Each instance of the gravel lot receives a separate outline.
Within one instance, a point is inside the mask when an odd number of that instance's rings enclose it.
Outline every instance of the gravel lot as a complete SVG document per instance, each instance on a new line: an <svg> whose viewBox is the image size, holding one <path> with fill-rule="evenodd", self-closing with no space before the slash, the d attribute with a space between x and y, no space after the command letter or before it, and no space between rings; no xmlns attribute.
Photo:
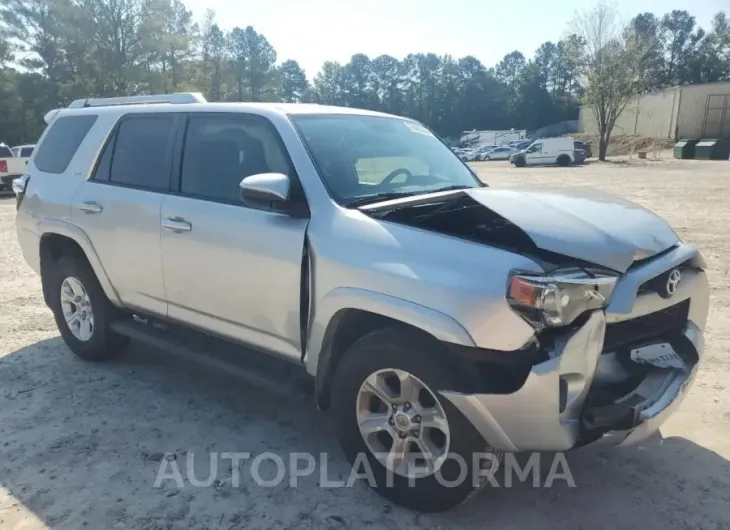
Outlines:
<svg viewBox="0 0 730 530"><path fill-rule="evenodd" d="M576 488L559 480L550 488L534 488L532 483L492 489L451 513L433 516L416 514L387 504L360 483L351 488L319 488L320 471L299 480L298 488L285 481L275 488L257 487L243 465L238 487L233 487L230 460L219 460L218 481L209 487L177 487L171 479L160 488L153 487L165 453L172 453L184 474L188 455L195 455L198 480L204 479L210 467L206 459L209 452L277 452L285 457L292 452L329 453L327 476L332 480L348 474L328 421L311 402L270 394L230 377L136 346L117 362L96 365L79 362L60 341L50 312L42 302L39 279L24 263L14 233L14 199L0 200L0 297L0 528L138 529L197 528L295 529L324 528L430 529L619 528L730 528L730 360L730 290L728 274L730 255L730 162L664 161L596 163L574 168L513 168L505 163L480 163L473 165L485 180L496 186L593 186L628 197L667 218L683 239L699 246L707 259L713 288L704 368L682 407L656 437L641 446L620 450L589 447L567 455Z"/></svg>

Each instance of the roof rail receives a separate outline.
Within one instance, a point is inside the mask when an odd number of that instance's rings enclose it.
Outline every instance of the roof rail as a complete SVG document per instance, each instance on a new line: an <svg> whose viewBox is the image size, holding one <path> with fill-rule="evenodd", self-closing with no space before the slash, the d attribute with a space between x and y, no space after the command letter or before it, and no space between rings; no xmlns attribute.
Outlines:
<svg viewBox="0 0 730 530"><path fill-rule="evenodd" d="M106 106L129 105L144 104L167 103L172 104L203 103L207 102L202 93L184 92L179 93L163 94L107 98L79 99L72 102L68 107L69 108L101 107Z"/></svg>

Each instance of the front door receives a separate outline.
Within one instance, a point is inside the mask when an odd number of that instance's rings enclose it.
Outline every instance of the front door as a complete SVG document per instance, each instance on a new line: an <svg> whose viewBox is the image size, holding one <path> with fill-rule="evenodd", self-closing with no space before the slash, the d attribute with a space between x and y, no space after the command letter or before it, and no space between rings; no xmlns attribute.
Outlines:
<svg viewBox="0 0 730 530"><path fill-rule="evenodd" d="M240 180L249 175L271 172L285 173L295 178L291 163L273 125L263 117L243 114L206 114L190 114L188 122L177 193L164 198L161 214L162 230L161 238L163 269L170 317L195 327L297 359L301 358L300 307L301 275L305 235L308 220L247 207L240 202Z"/></svg>
<svg viewBox="0 0 730 530"><path fill-rule="evenodd" d="M525 157L526 161L526 164L531 165L541 164L545 163L546 155L543 151L543 143L535 143L527 149Z"/></svg>

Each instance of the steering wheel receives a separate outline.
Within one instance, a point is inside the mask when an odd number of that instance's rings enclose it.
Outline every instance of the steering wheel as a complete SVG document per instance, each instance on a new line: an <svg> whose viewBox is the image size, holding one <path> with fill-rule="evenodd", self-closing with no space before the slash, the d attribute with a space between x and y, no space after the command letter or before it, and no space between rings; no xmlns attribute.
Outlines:
<svg viewBox="0 0 730 530"><path fill-rule="evenodd" d="M412 173L408 169L404 168L400 168L393 171L386 176L383 180L380 185L386 185L390 184L395 177L401 174L406 174L406 182L413 177Z"/></svg>

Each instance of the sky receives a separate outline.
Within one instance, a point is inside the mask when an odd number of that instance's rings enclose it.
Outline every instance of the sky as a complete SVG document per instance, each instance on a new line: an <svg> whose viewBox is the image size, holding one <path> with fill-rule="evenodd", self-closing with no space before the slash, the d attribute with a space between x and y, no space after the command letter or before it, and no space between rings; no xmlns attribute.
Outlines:
<svg viewBox="0 0 730 530"><path fill-rule="evenodd" d="M576 12L591 6L592 0L230 0L183 0L200 21L206 9L214 9L219 27L228 30L235 26L251 26L264 35L277 51L277 62L295 58L311 78L318 72L325 61L332 60L344 63L355 53L364 53L372 58L387 53L400 59L411 53L432 52L438 55L449 54L458 57L474 55L488 67L495 65L508 53L517 49L530 58L541 43L549 40L556 41L565 35ZM646 11L661 15L675 9L687 9L702 27L709 30L712 17L718 11L730 12L730 0L615 0L614 4L626 21L638 13Z"/></svg>

